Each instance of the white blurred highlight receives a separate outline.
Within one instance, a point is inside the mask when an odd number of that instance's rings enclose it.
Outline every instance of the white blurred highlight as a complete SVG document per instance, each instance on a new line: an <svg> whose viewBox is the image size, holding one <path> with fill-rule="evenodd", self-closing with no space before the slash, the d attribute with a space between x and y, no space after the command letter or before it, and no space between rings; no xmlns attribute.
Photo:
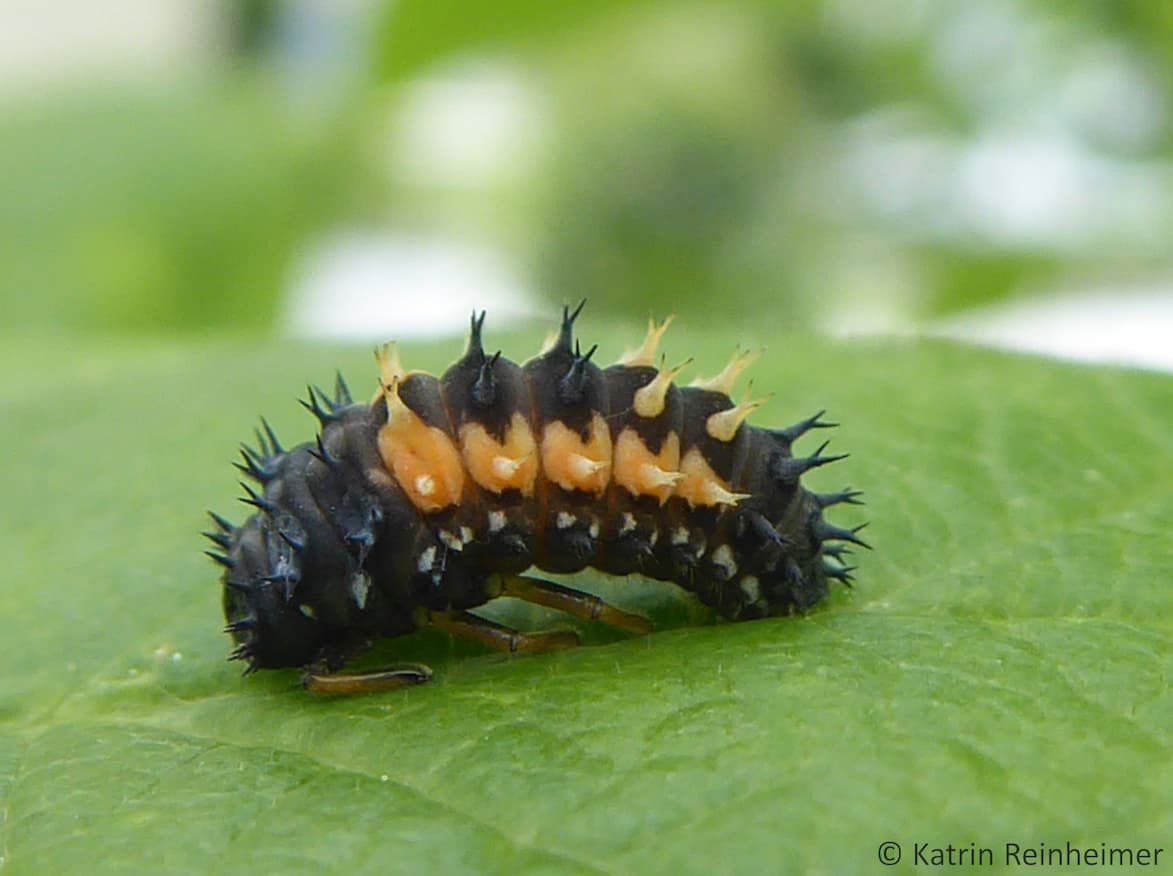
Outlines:
<svg viewBox="0 0 1173 876"><path fill-rule="evenodd" d="M1129 291L1108 291L1047 296L978 309L936 322L927 329L926 334L1009 349L1043 354L1069 360L1127 365L1173 372L1173 288Z"/></svg>
<svg viewBox="0 0 1173 876"><path fill-rule="evenodd" d="M302 257L285 311L282 331L290 336L322 339L380 341L391 339L438 337L465 332L472 310L490 310L495 328L539 313L510 263L499 253L487 247L440 238L406 235L356 233L324 239Z"/></svg>
<svg viewBox="0 0 1173 876"><path fill-rule="evenodd" d="M199 74L218 61L227 43L227 17L225 4L194 0L123 0L115 4L81 0L4 0L0 5L0 97L37 97L44 91L69 85L141 80L158 81Z"/></svg>

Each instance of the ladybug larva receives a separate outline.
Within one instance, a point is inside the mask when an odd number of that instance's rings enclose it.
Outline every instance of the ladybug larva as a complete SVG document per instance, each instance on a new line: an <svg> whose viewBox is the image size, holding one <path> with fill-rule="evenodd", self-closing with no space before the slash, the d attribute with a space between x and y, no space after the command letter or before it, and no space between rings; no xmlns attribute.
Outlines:
<svg viewBox="0 0 1173 876"><path fill-rule="evenodd" d="M681 369L656 367L657 346L670 320L651 325L643 344L603 369L572 340L581 306L564 310L560 330L540 355L520 365L482 348L483 313L473 316L466 353L440 377L403 369L393 344L377 352L381 383L371 402L355 404L339 374L334 398L311 388L306 406L322 425L316 441L284 449L265 422L256 449L244 445L239 468L260 487L244 486L255 513L237 528L215 513L212 557L222 566L227 629L248 672L263 668L304 667L304 685L318 692L367 691L428 680L431 670L416 664L365 673L340 673L347 661L379 638L398 636L428 625L507 651L545 651L578 644L574 632L519 632L470 612L503 594L638 633L651 631L647 619L527 572L569 573L590 567L611 575L636 574L677 583L728 619L750 619L805 610L826 596L829 579L851 582L843 541L865 546L854 529L842 529L824 520L825 507L858 501L859 492L812 493L799 484L804 472L844 457L792 454L792 444L810 430L831 426L817 414L782 430L754 427L744 422L759 401L731 402L732 384L754 357L739 351L717 377L679 388L673 381Z"/></svg>

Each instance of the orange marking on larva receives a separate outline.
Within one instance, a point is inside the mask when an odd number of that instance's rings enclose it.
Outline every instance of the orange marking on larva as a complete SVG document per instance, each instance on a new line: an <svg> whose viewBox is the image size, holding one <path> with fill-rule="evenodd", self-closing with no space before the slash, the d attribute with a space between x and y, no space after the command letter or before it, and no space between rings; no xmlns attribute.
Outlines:
<svg viewBox="0 0 1173 876"><path fill-rule="evenodd" d="M388 421L379 430L377 436L378 449L385 465L416 508L426 513L438 511L459 502L463 488L464 469L459 452L451 438L442 430L428 425L400 399L397 380L382 390L388 409Z"/></svg>
<svg viewBox="0 0 1173 876"><path fill-rule="evenodd" d="M735 505L742 499L749 498L750 494L734 493L730 491L729 484L714 472L698 448L694 447L687 452L681 460L680 471L683 476L675 489L675 494L685 499L691 507L726 505Z"/></svg>
<svg viewBox="0 0 1173 876"><path fill-rule="evenodd" d="M647 334L640 347L634 350L627 350L617 363L628 366L654 366L657 349L664 333L674 319L674 315L668 315L660 325L655 322L654 318L650 318Z"/></svg>
<svg viewBox="0 0 1173 876"><path fill-rule="evenodd" d="M659 416L665 409L667 393L672 386L674 378L693 362L690 358L673 368L665 369L662 363L660 369L653 380L635 392L633 399L633 409L640 417L649 418Z"/></svg>
<svg viewBox="0 0 1173 876"><path fill-rule="evenodd" d="M462 457L472 479L482 488L499 495L507 489L517 489L525 496L532 496L538 470L537 446L527 421L520 412L514 412L505 431L503 443L495 440L480 423L465 423L459 430Z"/></svg>
<svg viewBox="0 0 1173 876"><path fill-rule="evenodd" d="M415 374L427 374L428 372L417 369L408 370L403 367L397 342L391 341L375 349L374 354L380 374L380 387L376 390L371 399L371 404L375 403L386 394L387 387L401 383L407 378Z"/></svg>
<svg viewBox="0 0 1173 876"><path fill-rule="evenodd" d="M673 494L674 488L684 476L678 471L680 462L679 439L675 433L670 433L664 441L658 454L652 453L642 439L634 429L624 428L618 436L614 448L614 481L635 496L654 496L662 505Z"/></svg>
<svg viewBox="0 0 1173 876"><path fill-rule="evenodd" d="M402 365L397 343L392 341L375 350L375 357L380 373L380 381L383 387L388 387L401 382L407 373Z"/></svg>
<svg viewBox="0 0 1173 876"><path fill-rule="evenodd" d="M768 398L753 400L748 400L741 403L732 408L712 414L706 419L706 432L711 438L726 443L734 439L743 421L756 409L766 402Z"/></svg>
<svg viewBox="0 0 1173 876"><path fill-rule="evenodd" d="M549 480L566 490L576 490L601 495L606 488L609 481L612 462L612 447L609 429L603 417L597 412L592 415L587 441L583 441L577 432L557 421L548 423L544 429L541 444L541 460L544 473Z"/></svg>
<svg viewBox="0 0 1173 876"><path fill-rule="evenodd" d="M699 378L688 385L705 390L730 395L735 381L740 374L759 357L761 351L744 351L738 348L734 353L730 361L720 373L714 377L707 379Z"/></svg>

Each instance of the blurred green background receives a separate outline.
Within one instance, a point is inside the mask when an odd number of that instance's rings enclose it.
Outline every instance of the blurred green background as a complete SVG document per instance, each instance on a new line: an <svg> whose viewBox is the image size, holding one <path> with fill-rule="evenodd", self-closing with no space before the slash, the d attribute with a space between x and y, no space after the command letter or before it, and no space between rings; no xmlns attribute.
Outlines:
<svg viewBox="0 0 1173 876"><path fill-rule="evenodd" d="M918 2L593 2L468 4L444 0L167 2L120 13L5 12L0 122L0 300L9 330L155 332L290 330L315 335L320 313L359 308L405 289L419 311L441 299L495 306L493 290L477 290L475 267L437 286L434 265L471 246L508 266L499 285L522 316L586 295L599 310L643 318L651 309L774 329L903 330L989 302L1043 292L1165 284L1170 273L1173 19L1168 3Z"/></svg>

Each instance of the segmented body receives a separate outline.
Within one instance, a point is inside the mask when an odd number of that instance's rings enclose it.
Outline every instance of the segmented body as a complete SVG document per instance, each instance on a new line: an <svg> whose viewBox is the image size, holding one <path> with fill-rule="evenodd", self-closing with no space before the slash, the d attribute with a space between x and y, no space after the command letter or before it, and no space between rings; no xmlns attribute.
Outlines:
<svg viewBox="0 0 1173 876"><path fill-rule="evenodd" d="M311 390L308 406L322 423L317 441L283 450L267 426L258 450L245 448L243 470L263 487L245 499L258 510L239 528L213 514L219 530L208 534L221 549L226 619L248 669L316 664L335 669L372 640L411 632L432 613L476 608L501 594L501 578L536 568L561 573L592 567L612 575L636 574L677 583L729 619L749 619L806 609L826 596L829 579L849 580L839 541L859 542L855 532L825 522L824 507L854 500L858 493L815 494L800 485L803 472L843 457L792 454L792 444L809 430L827 425L817 415L785 429L762 429L743 422L756 403L734 404L728 396L733 380L751 357L740 355L716 379L684 388L672 383L676 372L655 367L655 350L665 325L653 325L642 347L604 370L571 341L575 313L565 313L560 333L546 351L522 366L482 350L480 321L474 316L467 352L440 377L403 370L390 349L380 355L381 387L371 403L354 404L341 379L334 400Z"/></svg>

